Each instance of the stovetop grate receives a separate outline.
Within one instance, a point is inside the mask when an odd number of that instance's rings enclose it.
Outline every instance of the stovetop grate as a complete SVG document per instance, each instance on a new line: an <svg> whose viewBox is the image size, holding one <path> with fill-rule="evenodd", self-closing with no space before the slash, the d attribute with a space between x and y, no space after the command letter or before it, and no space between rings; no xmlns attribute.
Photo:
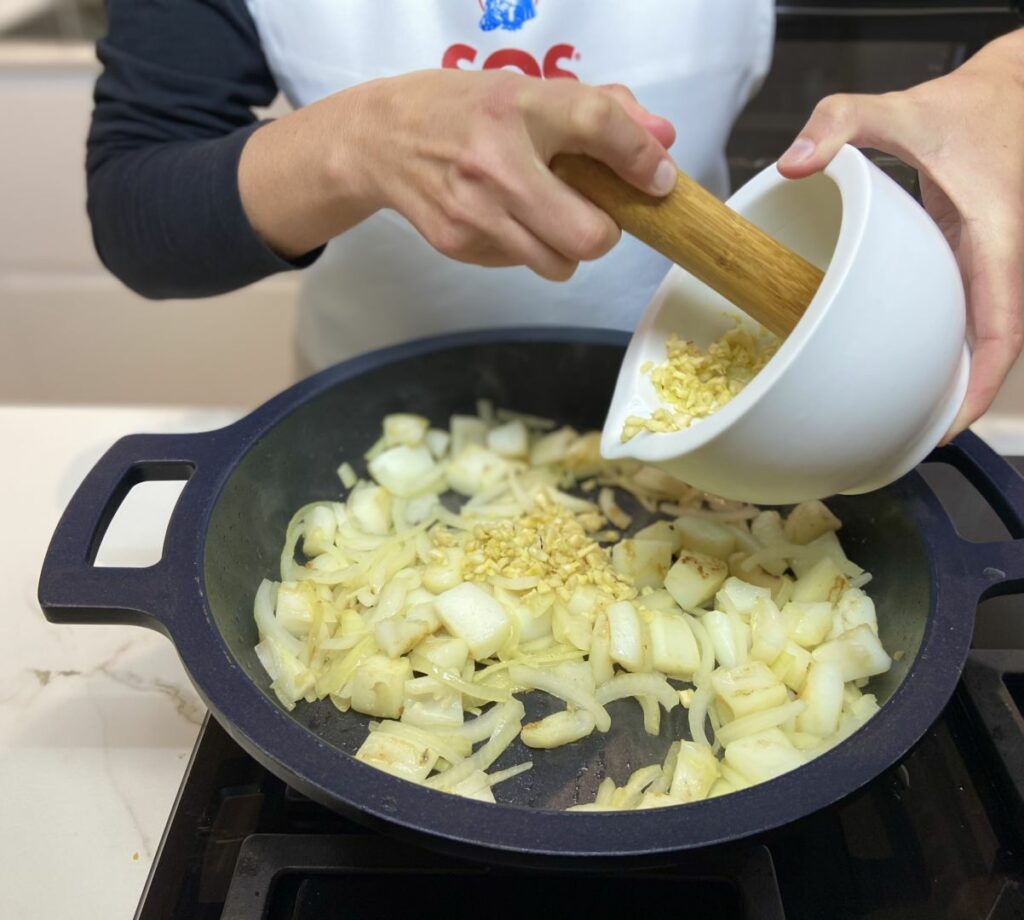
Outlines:
<svg viewBox="0 0 1024 920"><path fill-rule="evenodd" d="M250 920L255 917L321 918L370 918L435 910L449 920L469 920L491 912L497 902L502 916L604 916L620 910L646 916L675 902L690 920L742 917L752 920L783 920L784 916L769 850L758 845L723 856L699 855L677 868L640 872L585 875L543 874L531 875L446 859L377 836L256 834L244 840L222 920Z"/></svg>

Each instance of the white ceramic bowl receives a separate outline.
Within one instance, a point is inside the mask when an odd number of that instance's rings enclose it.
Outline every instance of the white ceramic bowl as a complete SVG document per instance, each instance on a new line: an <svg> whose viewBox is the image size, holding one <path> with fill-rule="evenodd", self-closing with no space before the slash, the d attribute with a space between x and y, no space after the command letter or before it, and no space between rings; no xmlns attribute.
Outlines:
<svg viewBox="0 0 1024 920"><path fill-rule="evenodd" d="M752 322L734 306L679 267L673 267L654 296L627 350L602 436L602 451L607 458L632 457L653 463L701 489L738 500L780 504L876 489L906 474L928 454L952 423L966 390L970 359L965 342L965 297L959 270L948 244L930 217L912 198L853 147L846 146L823 174L792 182L781 177L773 164L736 192L727 204L826 272L824 280L799 324L767 365L742 392L718 412L677 433L642 433L625 444L620 439L623 421L630 415L646 416L661 405L641 364L665 361L665 344L671 332L705 347L731 326L735 317Z"/></svg>

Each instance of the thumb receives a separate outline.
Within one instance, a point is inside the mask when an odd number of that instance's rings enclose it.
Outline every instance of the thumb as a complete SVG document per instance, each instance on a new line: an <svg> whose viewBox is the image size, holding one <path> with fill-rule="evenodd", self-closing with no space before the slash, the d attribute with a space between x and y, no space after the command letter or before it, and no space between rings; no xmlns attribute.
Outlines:
<svg viewBox="0 0 1024 920"><path fill-rule="evenodd" d="M819 172L829 164L845 143L859 147L872 147L897 156L913 167L920 169L921 165L915 150L921 149L921 136L913 107L908 104L905 93L890 93L879 95L837 94L821 99L797 137L778 161L777 168L785 178L797 179Z"/></svg>
<svg viewBox="0 0 1024 920"><path fill-rule="evenodd" d="M623 107L629 116L652 134L661 145L667 149L674 143L676 136L675 128L668 120L651 112L639 103L632 91L622 84L606 84L602 88L609 92Z"/></svg>

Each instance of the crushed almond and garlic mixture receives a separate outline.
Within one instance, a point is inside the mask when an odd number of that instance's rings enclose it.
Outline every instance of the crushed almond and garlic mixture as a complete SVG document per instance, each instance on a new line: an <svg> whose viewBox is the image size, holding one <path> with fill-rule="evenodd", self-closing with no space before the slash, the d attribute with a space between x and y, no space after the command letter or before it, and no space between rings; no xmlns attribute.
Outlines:
<svg viewBox="0 0 1024 920"><path fill-rule="evenodd" d="M488 521L477 525L465 547L463 575L468 581L483 582L495 575L517 580L519 588L535 589L539 595L554 591L564 600L569 600L576 589L587 584L600 588L617 600L631 600L637 596L637 591L629 577L615 570L608 552L595 541L594 534L605 522L601 515L592 511L576 513L557 504L541 492L537 497L532 511L515 520Z"/></svg>
<svg viewBox="0 0 1024 920"><path fill-rule="evenodd" d="M695 421L713 414L734 398L773 357L781 342L768 334L754 335L737 321L736 326L725 333L703 352L695 343L671 336L666 346L667 362L652 367L648 361L640 370L649 374L657 395L669 407L656 409L649 418L631 416L626 419L621 436L622 442L627 442L642 431L658 433L674 432L687 428Z"/></svg>

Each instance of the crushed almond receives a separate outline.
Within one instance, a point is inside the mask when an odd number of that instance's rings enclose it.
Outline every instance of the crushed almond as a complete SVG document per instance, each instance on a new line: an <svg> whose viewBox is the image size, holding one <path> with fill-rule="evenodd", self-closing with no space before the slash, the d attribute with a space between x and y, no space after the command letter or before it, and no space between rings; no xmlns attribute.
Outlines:
<svg viewBox="0 0 1024 920"><path fill-rule="evenodd" d="M618 601L636 598L637 590L630 579L614 570L609 553L595 542L586 524L592 524L593 512L576 514L542 494L538 497L534 510L514 520L485 521L477 525L465 546L463 578L480 582L497 575L507 578L535 577L539 580L535 589L539 595L585 584L605 587Z"/></svg>
<svg viewBox="0 0 1024 920"><path fill-rule="evenodd" d="M667 362L651 368L646 361L640 372L648 373L657 395L666 406L655 410L649 417L631 416L626 419L621 436L624 443L643 431L666 433L685 429L695 421L713 414L734 398L773 357L780 344L778 339L768 334L755 335L738 321L735 325L703 351L694 343L671 336L666 344Z"/></svg>

